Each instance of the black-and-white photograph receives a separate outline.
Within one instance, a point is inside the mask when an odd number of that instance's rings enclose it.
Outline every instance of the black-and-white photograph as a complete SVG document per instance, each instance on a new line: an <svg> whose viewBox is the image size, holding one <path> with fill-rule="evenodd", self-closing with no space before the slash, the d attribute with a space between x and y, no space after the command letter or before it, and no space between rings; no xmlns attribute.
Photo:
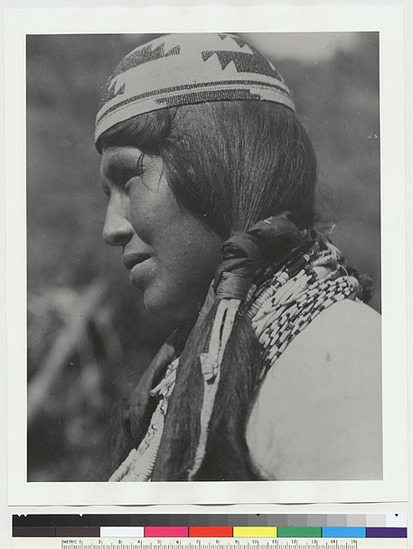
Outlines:
<svg viewBox="0 0 413 549"><path fill-rule="evenodd" d="M326 33L289 35L189 34L154 36L27 36L28 329L28 476L29 480L155 481L160 480L349 480L382 478L380 311L379 118L378 88L379 76L378 33Z"/></svg>
<svg viewBox="0 0 413 549"><path fill-rule="evenodd" d="M316 501L333 501L316 488L318 482L379 486L392 459L385 459L384 407L383 331L389 320L382 283L383 259L383 123L380 31L241 32L152 32L148 33L26 32L25 45L27 268L27 340L26 481L33 495L37 485L140 483L215 485L294 484L294 495L269 496L284 501L312 501L297 495L303 482ZM216 490L201 502L223 501ZM158 501L142 495L137 492L133 503ZM103 503L122 503L122 491L115 499Z"/></svg>

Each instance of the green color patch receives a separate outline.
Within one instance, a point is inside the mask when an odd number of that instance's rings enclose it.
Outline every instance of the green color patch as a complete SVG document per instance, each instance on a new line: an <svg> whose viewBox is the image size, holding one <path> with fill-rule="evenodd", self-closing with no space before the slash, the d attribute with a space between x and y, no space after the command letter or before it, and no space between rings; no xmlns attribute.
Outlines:
<svg viewBox="0 0 413 549"><path fill-rule="evenodd" d="M315 538L322 537L322 527L278 527L277 537L292 538Z"/></svg>

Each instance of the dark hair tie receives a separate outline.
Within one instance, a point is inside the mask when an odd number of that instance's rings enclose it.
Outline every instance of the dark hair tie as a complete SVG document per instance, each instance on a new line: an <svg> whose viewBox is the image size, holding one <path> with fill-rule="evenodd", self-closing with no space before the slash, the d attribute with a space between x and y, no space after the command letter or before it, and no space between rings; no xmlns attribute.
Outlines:
<svg viewBox="0 0 413 549"><path fill-rule="evenodd" d="M222 261L217 270L214 281L214 288L217 299L236 299L243 300L246 296L252 282L254 275L259 267L264 263L271 262L285 250L301 238L299 231L295 224L288 219L287 214L283 213L258 222L245 232L234 233L221 247Z"/></svg>

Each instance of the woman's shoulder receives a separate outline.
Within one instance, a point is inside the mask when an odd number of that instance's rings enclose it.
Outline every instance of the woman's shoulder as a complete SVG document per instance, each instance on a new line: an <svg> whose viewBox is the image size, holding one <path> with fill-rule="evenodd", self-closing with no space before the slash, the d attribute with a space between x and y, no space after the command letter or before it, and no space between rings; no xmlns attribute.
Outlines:
<svg viewBox="0 0 413 549"><path fill-rule="evenodd" d="M371 308L361 303L345 300L332 306L318 315L290 344L268 373L260 389L247 426L247 442L253 462L265 478L284 480L305 479L333 480L379 478L381 474L381 328L380 316Z"/></svg>
<svg viewBox="0 0 413 549"><path fill-rule="evenodd" d="M375 360L381 355L381 316L373 309L363 303L347 299L337 303L320 313L292 342L289 347L289 352L285 354L284 360L295 359L302 356L302 351L306 353L305 361L316 360L314 366L334 363L336 369L340 365L346 365L346 371L350 368L356 368L361 359L371 360L371 367L380 369L380 361Z"/></svg>

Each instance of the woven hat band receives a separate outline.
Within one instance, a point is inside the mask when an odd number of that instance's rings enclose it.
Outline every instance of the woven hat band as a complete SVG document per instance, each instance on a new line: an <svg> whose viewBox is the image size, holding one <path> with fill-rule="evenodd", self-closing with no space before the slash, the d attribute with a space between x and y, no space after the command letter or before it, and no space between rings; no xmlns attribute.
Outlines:
<svg viewBox="0 0 413 549"><path fill-rule="evenodd" d="M239 37L225 34L175 34L161 37L135 49L123 59L107 83L100 105L96 120L95 141L109 128L134 116L169 107L217 101L244 100L261 100L279 103L294 111L294 104L289 90L279 73L268 60Z"/></svg>

